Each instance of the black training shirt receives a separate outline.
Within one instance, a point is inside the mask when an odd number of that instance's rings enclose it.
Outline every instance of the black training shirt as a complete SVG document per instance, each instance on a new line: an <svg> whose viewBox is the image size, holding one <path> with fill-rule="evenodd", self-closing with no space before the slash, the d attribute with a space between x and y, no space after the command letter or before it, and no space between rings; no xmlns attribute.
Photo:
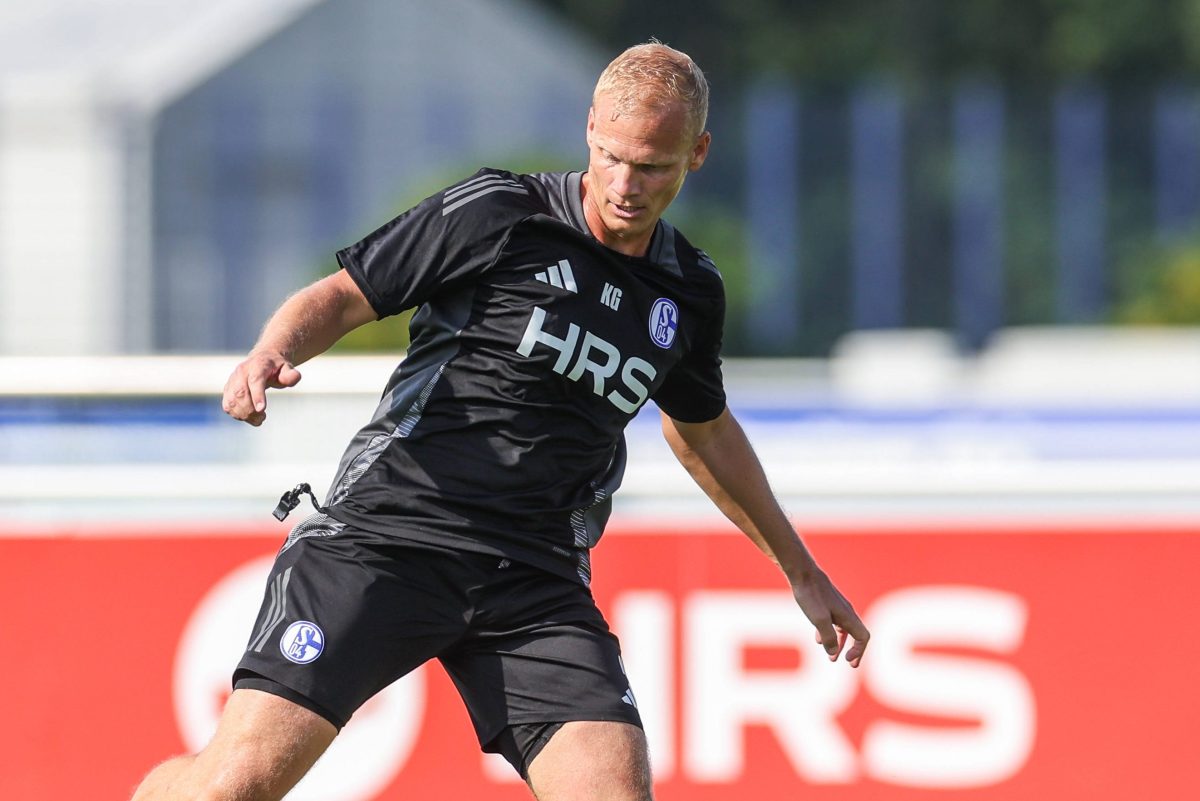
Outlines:
<svg viewBox="0 0 1200 801"><path fill-rule="evenodd" d="M326 500L331 517L378 534L516 559L589 583L588 549L599 539L625 466L624 428L649 398L678 421L699 422L715 419L725 407L719 357L724 311L723 285L714 264L665 221L659 221L646 258L629 257L603 246L588 232L581 204L581 173L522 175L488 169L426 200L336 255L381 318L415 307L408 356L393 373L373 418L350 443Z"/></svg>

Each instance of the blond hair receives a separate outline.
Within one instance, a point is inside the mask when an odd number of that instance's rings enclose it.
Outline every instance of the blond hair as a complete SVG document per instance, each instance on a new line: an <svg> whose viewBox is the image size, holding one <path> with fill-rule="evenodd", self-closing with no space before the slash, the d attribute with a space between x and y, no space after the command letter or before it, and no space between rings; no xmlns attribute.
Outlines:
<svg viewBox="0 0 1200 801"><path fill-rule="evenodd" d="M679 102L684 106L691 135L698 136L704 131L708 110L709 88L702 71L688 55L663 44L654 38L648 42L630 47L614 59L600 75L593 94L593 108L600 95L605 94L612 100L614 117L621 114L636 115L648 109L666 109Z"/></svg>

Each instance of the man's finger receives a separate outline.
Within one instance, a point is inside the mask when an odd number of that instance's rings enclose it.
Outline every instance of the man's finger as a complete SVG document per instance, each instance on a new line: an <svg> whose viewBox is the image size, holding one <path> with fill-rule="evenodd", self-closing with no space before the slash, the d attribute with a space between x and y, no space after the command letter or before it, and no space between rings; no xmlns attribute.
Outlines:
<svg viewBox="0 0 1200 801"><path fill-rule="evenodd" d="M864 654L867 643L865 641L854 639L849 650L846 653L846 660L852 667L857 668Z"/></svg>
<svg viewBox="0 0 1200 801"><path fill-rule="evenodd" d="M847 635L845 631L835 624L834 629L839 650L844 643ZM823 638L821 630L819 628L814 630L814 638L816 642L824 648L826 642Z"/></svg>
<svg viewBox="0 0 1200 801"><path fill-rule="evenodd" d="M825 620L817 625L817 639L831 659L831 661L836 661L841 649L838 635L831 621Z"/></svg>
<svg viewBox="0 0 1200 801"><path fill-rule="evenodd" d="M222 407L225 412L236 419L244 419L247 414L252 412L251 403L248 397L248 391L244 383L240 387L231 380L230 384L226 388L222 400Z"/></svg>
<svg viewBox="0 0 1200 801"><path fill-rule="evenodd" d="M236 389L238 385L239 375L236 369L227 380L223 388L222 399L222 410L233 416L237 405Z"/></svg>
<svg viewBox="0 0 1200 801"><path fill-rule="evenodd" d="M252 374L248 379L248 385L252 407L255 412L263 412L266 408L266 398L265 396L266 384L262 376L257 374Z"/></svg>
<svg viewBox="0 0 1200 801"><path fill-rule="evenodd" d="M857 667L863 656L870 637L870 633L860 619L855 615L852 620L847 622L843 636L849 635L851 639L851 646L846 653L846 661L853 667Z"/></svg>
<svg viewBox="0 0 1200 801"><path fill-rule="evenodd" d="M852 638L864 640L868 639L870 635L865 625L855 612L851 611L843 620L839 620L836 625L840 628L844 629Z"/></svg>

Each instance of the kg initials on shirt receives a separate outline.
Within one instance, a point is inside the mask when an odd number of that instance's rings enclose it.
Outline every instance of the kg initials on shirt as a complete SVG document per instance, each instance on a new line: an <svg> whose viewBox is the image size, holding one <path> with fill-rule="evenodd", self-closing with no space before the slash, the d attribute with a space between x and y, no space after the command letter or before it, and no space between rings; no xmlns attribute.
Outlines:
<svg viewBox="0 0 1200 801"><path fill-rule="evenodd" d="M620 304L622 296L622 290L606 282L601 295L601 303L616 311Z"/></svg>

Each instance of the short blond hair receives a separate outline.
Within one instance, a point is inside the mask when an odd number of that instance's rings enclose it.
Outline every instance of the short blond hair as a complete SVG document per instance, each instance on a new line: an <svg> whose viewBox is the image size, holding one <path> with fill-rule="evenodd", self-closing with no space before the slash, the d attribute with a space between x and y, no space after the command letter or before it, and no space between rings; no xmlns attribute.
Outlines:
<svg viewBox="0 0 1200 801"><path fill-rule="evenodd" d="M709 88L703 72L687 54L672 48L652 38L649 42L630 47L614 59L600 75L593 94L593 108L600 95L605 94L613 101L615 114L637 115L643 109L663 109L680 102L685 107L689 131L694 138L704 132L708 112Z"/></svg>

